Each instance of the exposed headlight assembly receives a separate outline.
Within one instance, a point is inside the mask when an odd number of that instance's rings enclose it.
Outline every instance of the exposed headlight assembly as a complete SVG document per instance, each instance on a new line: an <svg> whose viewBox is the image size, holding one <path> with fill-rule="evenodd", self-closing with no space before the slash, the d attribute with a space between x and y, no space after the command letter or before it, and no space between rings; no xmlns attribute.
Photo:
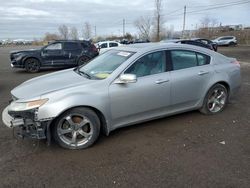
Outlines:
<svg viewBox="0 0 250 188"><path fill-rule="evenodd" d="M39 99L41 100L37 100L25 102L15 102L15 101L11 103L8 110L11 111L25 111L41 107L44 104L49 100L47 99Z"/></svg>
<svg viewBox="0 0 250 188"><path fill-rule="evenodd" d="M22 55L22 53L17 53L13 55L15 59L16 58L20 58Z"/></svg>

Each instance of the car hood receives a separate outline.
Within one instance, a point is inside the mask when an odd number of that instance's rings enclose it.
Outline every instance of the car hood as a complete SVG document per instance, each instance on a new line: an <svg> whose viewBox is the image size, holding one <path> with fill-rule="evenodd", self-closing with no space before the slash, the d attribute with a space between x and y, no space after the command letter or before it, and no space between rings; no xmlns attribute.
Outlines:
<svg viewBox="0 0 250 188"><path fill-rule="evenodd" d="M11 93L15 98L20 99L29 99L39 97L45 94L56 91L61 90L72 87L89 84L96 81L97 80L90 80L78 74L72 69L68 69L68 70L61 71L54 73L34 78L23 83L17 87L12 90Z"/></svg>
<svg viewBox="0 0 250 188"><path fill-rule="evenodd" d="M23 53L33 53L31 54L35 53L40 52L40 49L28 49L26 50L17 50L9 52L12 54Z"/></svg>

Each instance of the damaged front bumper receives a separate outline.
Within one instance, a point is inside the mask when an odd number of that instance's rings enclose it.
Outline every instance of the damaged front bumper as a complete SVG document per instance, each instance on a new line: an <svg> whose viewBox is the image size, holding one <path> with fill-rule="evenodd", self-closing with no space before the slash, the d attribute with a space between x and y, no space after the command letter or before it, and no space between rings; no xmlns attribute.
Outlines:
<svg viewBox="0 0 250 188"><path fill-rule="evenodd" d="M12 128L16 130L17 135L23 138L42 139L47 139L50 143L50 131L49 126L52 120L40 121L35 120L36 114L36 110L27 111L23 112L9 112L8 110L8 106L7 106L2 113L2 118L3 122L7 127Z"/></svg>

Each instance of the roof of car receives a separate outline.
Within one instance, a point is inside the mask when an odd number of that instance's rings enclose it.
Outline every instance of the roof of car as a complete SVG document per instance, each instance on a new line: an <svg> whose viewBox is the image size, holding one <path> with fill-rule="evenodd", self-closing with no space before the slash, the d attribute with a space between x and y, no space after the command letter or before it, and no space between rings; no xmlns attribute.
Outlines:
<svg viewBox="0 0 250 188"><path fill-rule="evenodd" d="M91 42L87 40L54 40L56 41L52 41L55 42Z"/></svg>
<svg viewBox="0 0 250 188"><path fill-rule="evenodd" d="M141 52L160 49L165 48L176 48L181 49L198 50L207 53L211 54L212 52L212 51L203 47L201 47L193 45L186 44L170 43L166 43L161 42L157 43L144 43L134 44L117 47L116 48L116 49L120 50L136 52Z"/></svg>
<svg viewBox="0 0 250 188"><path fill-rule="evenodd" d="M111 42L120 43L116 41L101 41L96 43L102 44L100 43L105 43L109 42L110 43Z"/></svg>

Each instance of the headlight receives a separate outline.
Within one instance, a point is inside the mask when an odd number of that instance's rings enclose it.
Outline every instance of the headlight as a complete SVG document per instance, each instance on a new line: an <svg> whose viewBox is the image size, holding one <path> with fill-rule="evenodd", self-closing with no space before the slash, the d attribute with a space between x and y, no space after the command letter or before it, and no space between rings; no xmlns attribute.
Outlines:
<svg viewBox="0 0 250 188"><path fill-rule="evenodd" d="M18 54L14 54L13 56L16 60L20 60L23 56L23 54L21 53L16 53Z"/></svg>
<svg viewBox="0 0 250 188"><path fill-rule="evenodd" d="M47 99L39 99L41 100L37 100L25 102L12 102L9 107L9 111L24 111L33 109L38 108L44 104L49 100Z"/></svg>
<svg viewBox="0 0 250 188"><path fill-rule="evenodd" d="M13 54L14 58L16 58L22 55L21 53L15 53L17 54Z"/></svg>

